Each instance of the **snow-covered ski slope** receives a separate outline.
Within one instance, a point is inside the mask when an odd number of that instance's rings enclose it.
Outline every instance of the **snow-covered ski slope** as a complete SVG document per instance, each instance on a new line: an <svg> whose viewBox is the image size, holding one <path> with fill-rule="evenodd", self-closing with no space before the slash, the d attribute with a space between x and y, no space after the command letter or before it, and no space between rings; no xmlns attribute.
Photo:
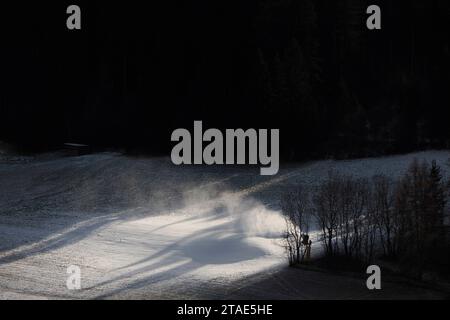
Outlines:
<svg viewBox="0 0 450 320"><path fill-rule="evenodd" d="M309 271L287 269L279 237L285 223L279 213L279 198L283 190L299 184L314 186L333 169L346 174L368 177L381 173L394 178L404 172L414 158L430 161L434 159L442 166L444 174L448 176L450 151L430 151L406 155L346 161L321 161L282 167L279 174L273 177L260 177L258 168L231 167L173 166L168 158L133 158L111 153L106 153L70 158L51 156L0 162L0 299L33 298L66 298L85 299L98 298L169 299L176 298L199 299L265 298L269 299L324 298L439 298L441 293L392 283L386 285L382 293L369 293L363 280ZM81 268L82 290L67 290L67 266L75 265Z"/></svg>

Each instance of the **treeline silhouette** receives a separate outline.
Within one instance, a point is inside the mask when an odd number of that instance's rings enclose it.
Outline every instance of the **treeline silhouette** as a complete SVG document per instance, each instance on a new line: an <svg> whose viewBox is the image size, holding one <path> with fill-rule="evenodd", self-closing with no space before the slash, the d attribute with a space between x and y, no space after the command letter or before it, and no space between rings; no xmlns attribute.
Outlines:
<svg viewBox="0 0 450 320"><path fill-rule="evenodd" d="M430 271L448 275L450 264L450 236L449 229L445 222L448 212L446 207L450 184L442 176L440 167L434 161L430 164L414 160L406 173L396 180L383 175L377 175L371 179L359 178L330 171L328 177L312 190L307 190L301 186L287 192L283 195L281 203L286 222L286 231L284 239L287 254L291 265L306 262L303 253L306 249L306 244L302 242L302 236L309 233L314 225L319 234L318 239L322 244L327 259L343 258L368 265L381 258L397 262L404 272L419 277Z"/></svg>
<svg viewBox="0 0 450 320"><path fill-rule="evenodd" d="M0 138L33 149L46 149L60 146L64 142L80 142L100 147L118 147L165 154L171 149L170 133L178 127L192 128L193 120L202 120L206 126L220 128L281 128L281 155L286 159L367 156L426 148L447 148L450 140L450 92L450 2L443 0L381 0L377 1L353 0L334 1L316 0L279 0L221 1L194 0L113 3L105 1L77 1L82 11L82 31L68 31L65 25L67 1L6 4L0 26L2 45L0 58ZM382 8L382 30L370 31L366 28L366 7L376 3Z"/></svg>

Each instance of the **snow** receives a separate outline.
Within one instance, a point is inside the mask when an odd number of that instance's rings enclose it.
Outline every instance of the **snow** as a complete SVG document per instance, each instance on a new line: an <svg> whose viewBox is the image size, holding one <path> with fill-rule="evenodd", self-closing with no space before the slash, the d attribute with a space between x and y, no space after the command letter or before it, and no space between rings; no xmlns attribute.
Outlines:
<svg viewBox="0 0 450 320"><path fill-rule="evenodd" d="M441 165L445 175L449 176L448 160L450 151L430 151L382 158L345 161L321 161L282 167L276 177L261 177L257 168L234 167L173 166L168 158L132 158L112 153L105 153L76 157L44 156L25 161L0 162L0 299L52 299L133 298L137 299L208 298L267 298L362 297L364 287L360 281L347 280L298 270L294 279L292 270L284 270L286 263L279 237L283 229L284 221L279 212L279 198L284 189L300 184L311 187L317 185L332 168L342 173L368 177L382 173L392 177L402 174L414 158L430 161L434 159ZM68 290L66 286L67 275L66 270L70 265L80 266L82 273L82 290ZM392 291L395 297L401 292L408 296L412 290L401 290L396 287ZM337 289L330 289L330 283L348 283ZM275 286L275 281L289 287L289 292Z"/></svg>

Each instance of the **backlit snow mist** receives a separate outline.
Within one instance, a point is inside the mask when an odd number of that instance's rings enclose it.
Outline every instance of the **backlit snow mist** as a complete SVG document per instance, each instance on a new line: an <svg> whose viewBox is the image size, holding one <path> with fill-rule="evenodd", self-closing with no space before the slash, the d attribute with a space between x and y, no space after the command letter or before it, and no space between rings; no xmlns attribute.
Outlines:
<svg viewBox="0 0 450 320"><path fill-rule="evenodd" d="M370 177L381 172L394 177L404 172L413 158L438 161L447 174L449 152L425 152L410 155L349 161L323 161L284 167L276 177L260 177L258 170L239 167L173 166L168 158L132 158L109 153L70 158L51 155L27 158L2 154L0 161L0 260L0 298L160 298L224 298L245 287L254 276L263 277L287 265L280 239L285 224L279 209L280 196L286 190L300 184L312 188L333 169L345 174ZM82 291L71 291L66 288L67 268L70 264L80 266L82 273ZM293 294L298 291L292 289L273 291L273 295ZM258 296L257 289L250 295Z"/></svg>

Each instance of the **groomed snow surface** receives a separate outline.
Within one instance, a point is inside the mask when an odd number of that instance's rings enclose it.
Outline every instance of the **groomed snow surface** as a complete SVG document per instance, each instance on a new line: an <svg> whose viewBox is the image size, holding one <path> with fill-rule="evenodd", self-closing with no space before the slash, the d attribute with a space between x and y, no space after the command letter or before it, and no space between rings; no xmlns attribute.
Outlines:
<svg viewBox="0 0 450 320"><path fill-rule="evenodd" d="M133 158L111 153L106 153L77 157L63 157L56 154L32 158L13 158L0 154L0 255L0 299L267 299L291 299L442 298L445 293L390 281L383 281L383 290L375 292L367 290L364 278L287 268L286 261L279 237L283 230L284 222L279 212L279 199L284 190L300 184L309 187L315 186L333 169L341 173L367 177L379 174L395 177L405 172L413 158L430 161L435 159L448 177L450 152L431 151L406 155L381 158L346 161L322 161L282 167L278 176L264 177L259 175L259 168L229 167L173 166L168 158ZM73 264L81 268L82 290L67 290L67 268ZM313 253L320 251L320 244L314 244Z"/></svg>

